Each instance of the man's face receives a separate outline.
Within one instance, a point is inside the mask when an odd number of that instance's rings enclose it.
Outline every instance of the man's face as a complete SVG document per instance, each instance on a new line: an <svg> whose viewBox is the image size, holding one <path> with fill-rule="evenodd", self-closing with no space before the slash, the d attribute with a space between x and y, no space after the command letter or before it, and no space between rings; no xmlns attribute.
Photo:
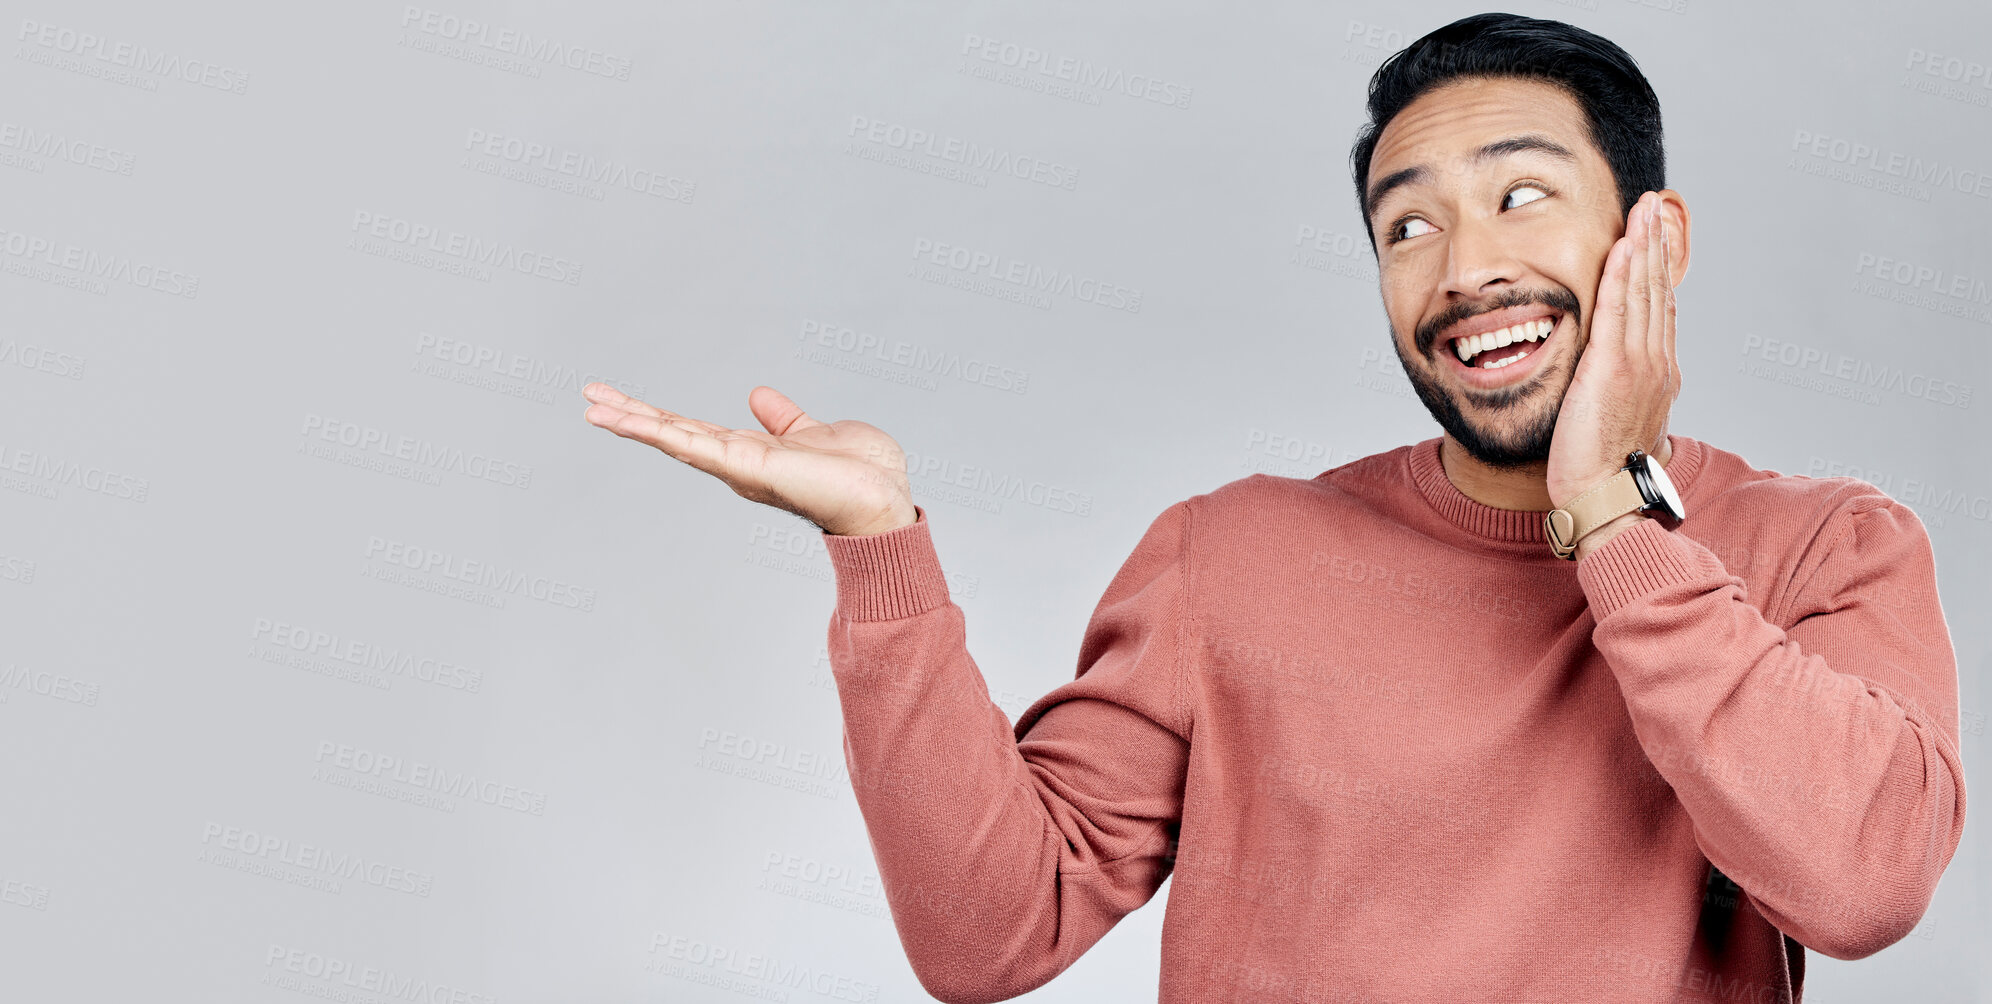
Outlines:
<svg viewBox="0 0 1992 1004"><path fill-rule="evenodd" d="M1580 105L1559 86L1534 80L1469 77L1427 93L1400 111L1379 135L1366 182L1374 194L1370 224L1377 244L1381 291L1397 354L1419 397L1446 432L1475 458L1492 466L1513 467L1546 460L1560 405L1586 340L1604 260L1625 227L1610 167L1591 141ZM1569 154L1528 147L1477 155L1484 145L1516 139L1544 140ZM1485 332L1510 344L1485 348L1460 338ZM1392 175L1421 166L1422 174L1392 185ZM1473 354L1463 362L1459 346Z"/></svg>

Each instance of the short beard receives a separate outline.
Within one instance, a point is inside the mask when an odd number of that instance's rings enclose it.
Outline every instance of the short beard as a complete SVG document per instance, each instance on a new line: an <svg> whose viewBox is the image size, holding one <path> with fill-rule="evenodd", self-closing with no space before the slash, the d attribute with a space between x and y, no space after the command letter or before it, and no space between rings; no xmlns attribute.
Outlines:
<svg viewBox="0 0 1992 1004"><path fill-rule="evenodd" d="M1561 405L1561 394L1550 400L1547 388L1552 375L1548 369L1540 369L1521 384L1489 392L1483 398L1482 410L1499 411L1518 421L1519 427L1504 434L1478 427L1467 419L1456 401L1427 372L1427 363L1408 359L1394 331L1390 340L1417 396L1445 432L1471 456L1487 466L1502 469L1516 469L1546 464ZM1571 330L1580 330L1577 304L1567 291L1508 297L1488 309L1524 304L1542 304L1562 312ZM1433 336L1438 328L1449 326L1456 319L1442 316L1417 338L1431 359ZM1535 401L1533 414L1520 414ZM1450 351L1450 347L1437 347L1437 351Z"/></svg>

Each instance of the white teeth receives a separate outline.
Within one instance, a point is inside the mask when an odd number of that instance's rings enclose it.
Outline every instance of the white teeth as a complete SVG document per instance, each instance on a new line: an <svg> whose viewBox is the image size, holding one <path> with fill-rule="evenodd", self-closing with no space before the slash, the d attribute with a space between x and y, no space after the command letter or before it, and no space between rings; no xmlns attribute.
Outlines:
<svg viewBox="0 0 1992 1004"><path fill-rule="evenodd" d="M1547 337L1555 324L1552 318L1544 318L1497 330L1454 340L1455 350L1463 363L1480 353L1512 344L1519 341L1535 342ZM1518 355L1500 363L1485 365L1481 368L1497 368L1522 357Z"/></svg>

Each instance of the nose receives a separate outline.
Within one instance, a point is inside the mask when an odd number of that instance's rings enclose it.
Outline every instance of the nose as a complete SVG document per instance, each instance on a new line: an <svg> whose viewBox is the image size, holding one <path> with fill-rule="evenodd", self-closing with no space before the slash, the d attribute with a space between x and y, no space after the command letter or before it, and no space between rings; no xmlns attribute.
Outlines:
<svg viewBox="0 0 1992 1004"><path fill-rule="evenodd" d="M1513 284L1519 279L1520 265L1503 241L1495 221L1466 218L1455 221L1448 241L1443 293L1449 298L1474 299L1495 291L1499 283Z"/></svg>

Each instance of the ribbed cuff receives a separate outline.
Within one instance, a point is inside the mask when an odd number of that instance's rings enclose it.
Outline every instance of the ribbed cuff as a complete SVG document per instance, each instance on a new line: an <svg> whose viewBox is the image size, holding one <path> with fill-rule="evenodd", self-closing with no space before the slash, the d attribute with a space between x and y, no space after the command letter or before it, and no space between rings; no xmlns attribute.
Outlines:
<svg viewBox="0 0 1992 1004"><path fill-rule="evenodd" d="M916 522L886 532L856 536L821 533L835 573L838 613L850 622L889 620L913 616L948 602L949 594L923 508L915 504Z"/></svg>
<svg viewBox="0 0 1992 1004"><path fill-rule="evenodd" d="M1637 521L1588 554L1578 563L1577 578L1587 596L1595 620L1600 622L1625 605L1653 591L1724 572L1718 559L1696 542L1664 527L1656 517Z"/></svg>

